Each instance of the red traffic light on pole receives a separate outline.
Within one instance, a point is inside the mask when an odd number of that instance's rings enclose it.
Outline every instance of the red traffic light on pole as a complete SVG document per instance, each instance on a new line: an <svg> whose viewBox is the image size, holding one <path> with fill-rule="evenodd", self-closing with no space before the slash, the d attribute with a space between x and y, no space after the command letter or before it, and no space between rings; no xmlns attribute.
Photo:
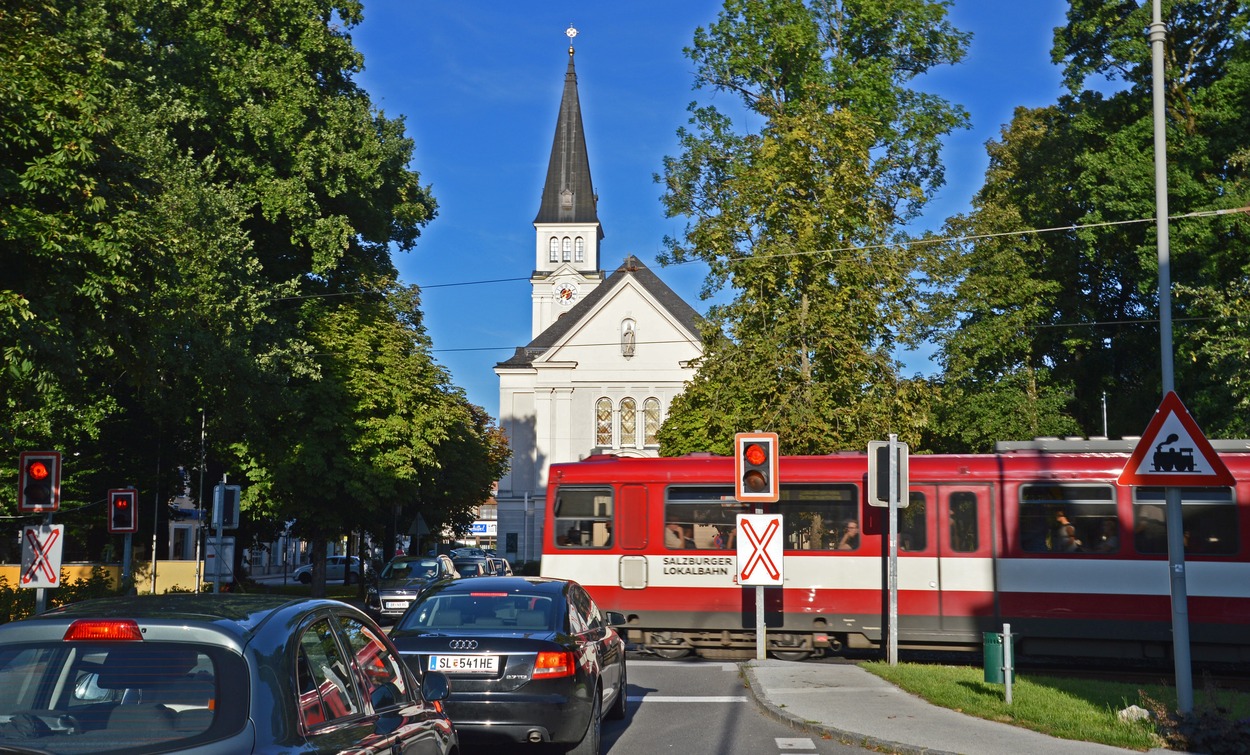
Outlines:
<svg viewBox="0 0 1250 755"><path fill-rule="evenodd" d="M779 498L779 442L777 433L738 433L735 437L735 496L738 501L747 502L776 502Z"/></svg>
<svg viewBox="0 0 1250 755"><path fill-rule="evenodd" d="M19 454L19 483L18 510L25 513L54 512L59 510L61 474L61 453L54 451L30 451Z"/></svg>
<svg viewBox="0 0 1250 755"><path fill-rule="evenodd" d="M132 533L137 532L137 490L130 488L125 489L109 489L108 494L108 512L107 516L108 532L113 533Z"/></svg>

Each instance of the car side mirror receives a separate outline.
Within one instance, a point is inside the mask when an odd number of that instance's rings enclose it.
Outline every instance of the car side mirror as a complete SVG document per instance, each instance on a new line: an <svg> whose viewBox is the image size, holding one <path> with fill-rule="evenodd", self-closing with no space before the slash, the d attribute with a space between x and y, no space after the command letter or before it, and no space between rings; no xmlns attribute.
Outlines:
<svg viewBox="0 0 1250 755"><path fill-rule="evenodd" d="M426 671L422 677L421 690L423 698L428 702L436 702L444 700L449 696L450 692L449 680L443 673L434 671Z"/></svg>
<svg viewBox="0 0 1250 755"><path fill-rule="evenodd" d="M606 623L610 626L614 627L618 626L622 626L627 623L626 618L623 613L615 611L605 611L605 617Z"/></svg>

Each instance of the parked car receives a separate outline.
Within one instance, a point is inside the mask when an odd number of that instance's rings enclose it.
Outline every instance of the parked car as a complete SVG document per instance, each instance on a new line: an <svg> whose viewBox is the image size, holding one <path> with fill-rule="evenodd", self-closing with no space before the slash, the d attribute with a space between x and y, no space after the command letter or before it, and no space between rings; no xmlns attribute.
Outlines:
<svg viewBox="0 0 1250 755"><path fill-rule="evenodd" d="M358 582L361 577L361 569L360 558L353 556L347 556L338 555L325 557L326 582L342 582L344 578L344 570L350 562L350 575L346 579L349 584ZM304 584L311 584L313 564L307 564L296 569L293 573L294 578Z"/></svg>
<svg viewBox="0 0 1250 755"><path fill-rule="evenodd" d="M382 569L375 584L369 586L366 593L366 611L377 620L389 622L401 617L415 597L429 585L440 580L460 578L452 560L445 555L432 556L397 556Z"/></svg>
<svg viewBox="0 0 1250 755"><path fill-rule="evenodd" d="M489 557L488 559L491 563L493 568L494 574L498 576L513 576L513 571L509 563L506 559L499 557Z"/></svg>
<svg viewBox="0 0 1250 755"><path fill-rule="evenodd" d="M0 751L54 753L192 753L199 754L351 752L444 755L458 750L458 736L440 705L449 692L445 675L427 673L419 684L382 630L359 609L339 601L267 595L167 594L85 601L0 626Z"/></svg>
<svg viewBox="0 0 1250 755"><path fill-rule="evenodd" d="M462 738L500 738L513 742L550 742L571 748L576 755L599 752L602 714L616 720L626 716L627 686L625 643L614 627L625 623L622 613L601 611L582 586L573 581L533 577L486 577L440 583L423 593L391 630L391 638L411 669L420 674L446 673L452 688L445 705Z"/></svg>
<svg viewBox="0 0 1250 755"><path fill-rule="evenodd" d="M449 555L453 560L459 558L484 558L488 555L483 549L475 547L470 547L466 546L452 550Z"/></svg>
<svg viewBox="0 0 1250 755"><path fill-rule="evenodd" d="M458 573L460 577L465 578L471 577L490 576L493 574L492 566L487 559L483 558L456 558L452 559L454 567Z"/></svg>

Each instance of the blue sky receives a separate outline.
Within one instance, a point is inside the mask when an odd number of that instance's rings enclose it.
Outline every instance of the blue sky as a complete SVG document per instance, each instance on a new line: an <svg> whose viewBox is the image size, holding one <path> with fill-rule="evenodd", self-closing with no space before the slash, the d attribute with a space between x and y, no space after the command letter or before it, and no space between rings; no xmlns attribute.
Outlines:
<svg viewBox="0 0 1250 755"><path fill-rule="evenodd" d="M708 305L698 298L704 271L697 265L661 267L654 260L665 235L679 235L686 221L665 218L653 175L661 171L663 156L678 154L676 130L686 124L691 100L709 101L713 94L693 89L693 65L682 54L697 27L713 23L722 5L718 0L625 0L615 3L555 3L526 0L365 0L365 22L350 32L366 63L358 81L388 117L402 116L416 145L413 165L438 200L439 210L412 252L395 255L403 282L421 285L426 323L438 359L472 400L497 417L499 383L491 368L530 340L530 273L534 266L534 218L537 212L567 63L568 25L580 30L575 40L579 93L604 239L600 267L611 272L629 253L637 256L701 313ZM949 136L943 152L948 183L930 205L920 227L938 227L947 216L966 210L986 168L985 142L996 138L1016 107L1052 104L1060 94L1060 70L1049 62L1053 28L1063 24L1068 4L1062 0L954 0L950 15L956 27L974 34L965 62L929 74L919 85L967 108L973 128ZM906 357L909 372L929 370L923 354Z"/></svg>

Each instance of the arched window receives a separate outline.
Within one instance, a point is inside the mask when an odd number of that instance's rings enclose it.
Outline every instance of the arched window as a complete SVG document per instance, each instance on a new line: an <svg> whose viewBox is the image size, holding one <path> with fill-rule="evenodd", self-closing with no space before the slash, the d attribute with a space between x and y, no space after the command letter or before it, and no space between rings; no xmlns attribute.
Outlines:
<svg viewBox="0 0 1250 755"><path fill-rule="evenodd" d="M578 236L575 240L575 262L584 262L585 258L584 249L584 239Z"/></svg>
<svg viewBox="0 0 1250 755"><path fill-rule="evenodd" d="M572 243L570 237L564 237L563 242L563 254L562 259L566 262L571 261Z"/></svg>
<svg viewBox="0 0 1250 755"><path fill-rule="evenodd" d="M620 402L621 446L637 446L637 420L636 403L633 398L625 398Z"/></svg>
<svg viewBox="0 0 1250 755"><path fill-rule="evenodd" d="M645 438L644 442L646 446L659 446L658 433L661 425L660 402L657 398L651 397L645 400L644 405L644 426Z"/></svg>
<svg viewBox="0 0 1250 755"><path fill-rule="evenodd" d="M558 262L559 260L558 253L559 255L559 240L554 236L549 239L549 262Z"/></svg>
<svg viewBox="0 0 1250 755"><path fill-rule="evenodd" d="M600 447L612 447L612 402L607 398L600 398L596 403L596 419L595 444Z"/></svg>

